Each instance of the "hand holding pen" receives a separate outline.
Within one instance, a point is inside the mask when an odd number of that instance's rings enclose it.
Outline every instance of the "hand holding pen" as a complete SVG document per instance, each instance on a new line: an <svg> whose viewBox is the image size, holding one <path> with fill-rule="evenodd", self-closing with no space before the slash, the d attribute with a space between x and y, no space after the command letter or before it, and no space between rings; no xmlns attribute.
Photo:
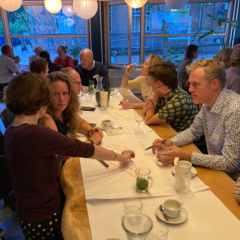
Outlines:
<svg viewBox="0 0 240 240"><path fill-rule="evenodd" d="M122 101L121 100L118 106L121 105L122 105L123 101L126 101L125 97Z"/></svg>
<svg viewBox="0 0 240 240"><path fill-rule="evenodd" d="M156 139L153 144L153 145L150 146L145 149L146 150L148 150L154 147L155 149L156 145L157 144L163 143L162 144L166 142L168 140L164 139L165 140Z"/></svg>

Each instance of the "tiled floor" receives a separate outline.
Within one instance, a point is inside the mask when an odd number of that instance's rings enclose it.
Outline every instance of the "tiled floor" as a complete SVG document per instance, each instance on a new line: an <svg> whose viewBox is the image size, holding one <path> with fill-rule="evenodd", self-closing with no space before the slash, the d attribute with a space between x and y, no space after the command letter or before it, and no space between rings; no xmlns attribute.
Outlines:
<svg viewBox="0 0 240 240"><path fill-rule="evenodd" d="M6 240L25 240L24 236L23 235L19 224L18 219L16 215L16 213L13 213L6 221L1 224L0 223L0 228L1 228L6 232L5 236ZM4 208L4 204L3 200L0 200L0 211ZM0 221L1 223L1 218ZM4 216L3 217L4 219Z"/></svg>

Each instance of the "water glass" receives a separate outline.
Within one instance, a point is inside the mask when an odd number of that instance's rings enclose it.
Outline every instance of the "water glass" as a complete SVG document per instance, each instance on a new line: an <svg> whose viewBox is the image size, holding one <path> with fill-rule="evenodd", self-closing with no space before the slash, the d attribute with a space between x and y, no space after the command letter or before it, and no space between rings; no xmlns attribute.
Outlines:
<svg viewBox="0 0 240 240"><path fill-rule="evenodd" d="M122 220L122 226L127 236L128 240L146 240L146 238L153 227L153 222L151 219L151 218L144 214L134 213L133 213L126 215Z"/></svg>
<svg viewBox="0 0 240 240"><path fill-rule="evenodd" d="M179 168L178 167L179 171L176 170L176 166L175 169L175 188L176 192L180 194L184 194L188 192L190 188L190 184L192 175L190 169L189 171L185 171Z"/></svg>
<svg viewBox="0 0 240 240"><path fill-rule="evenodd" d="M154 221L153 223L153 227L151 231L147 237L147 240L167 240L168 238L168 234L169 230L167 226L163 223L162 222Z"/></svg>
<svg viewBox="0 0 240 240"><path fill-rule="evenodd" d="M87 102L91 102L92 100L92 95L87 93L85 93L86 101Z"/></svg>
<svg viewBox="0 0 240 240"><path fill-rule="evenodd" d="M158 156L158 153L166 152L170 150L165 146L164 145L162 146L156 147L155 150L156 161L158 162L158 158L161 157L165 157L163 156Z"/></svg>
<svg viewBox="0 0 240 240"><path fill-rule="evenodd" d="M144 115L142 110L138 111L139 112L135 111L135 119L137 123L138 121L138 131L134 133L137 135L143 135L144 134L140 129L140 123L143 121Z"/></svg>
<svg viewBox="0 0 240 240"><path fill-rule="evenodd" d="M108 100L107 99L105 100L101 99L100 101L101 105L101 110L106 110L107 108Z"/></svg>
<svg viewBox="0 0 240 240"><path fill-rule="evenodd" d="M136 198L131 198L127 199L124 203L124 211L126 215L132 213L142 213L143 204L142 201Z"/></svg>

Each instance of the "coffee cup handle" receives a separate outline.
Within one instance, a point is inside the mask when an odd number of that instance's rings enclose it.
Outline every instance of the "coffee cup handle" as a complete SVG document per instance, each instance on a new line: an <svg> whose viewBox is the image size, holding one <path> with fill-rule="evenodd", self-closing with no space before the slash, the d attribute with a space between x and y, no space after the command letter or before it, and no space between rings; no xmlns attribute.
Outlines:
<svg viewBox="0 0 240 240"><path fill-rule="evenodd" d="M149 176L147 179L150 184L149 184L147 189L150 189L153 185L153 178Z"/></svg>

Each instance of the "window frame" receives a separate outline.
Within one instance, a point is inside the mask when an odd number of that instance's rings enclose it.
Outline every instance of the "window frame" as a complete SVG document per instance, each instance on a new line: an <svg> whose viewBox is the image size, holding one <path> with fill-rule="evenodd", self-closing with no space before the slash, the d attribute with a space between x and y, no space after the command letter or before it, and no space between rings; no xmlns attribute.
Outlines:
<svg viewBox="0 0 240 240"><path fill-rule="evenodd" d="M104 13L105 18L103 19L106 23L107 27L105 29L105 47L106 65L110 67L117 68L122 68L122 65L111 64L110 34L110 30L109 25L110 24L109 11L110 7L115 5L126 4L125 1L120 1L116 2L105 2ZM145 4L141 9L141 17L140 40L140 63L144 62L144 53L145 37L173 37L190 36L194 36L194 34L151 34L145 33ZM227 18L229 18L232 20L237 20L238 10L240 0L189 0L188 4L189 3L206 3L213 2L211 3L220 2L229 2L228 14ZM130 46L128 49L128 63L131 63L131 59L132 31L132 8L128 5L128 46ZM228 23L226 26L224 42L226 46L229 41L232 45L233 43L232 39L234 39L236 29L230 29L230 25ZM147 4L165 4L164 0L148 0ZM141 30L144 29L144 31Z"/></svg>
<svg viewBox="0 0 240 240"><path fill-rule="evenodd" d="M91 33L89 30L90 24L91 24L90 20L86 20L86 34L80 34L72 35L68 34L60 35L36 35L30 35L26 36L29 38L79 38L86 37L87 39L87 48L89 48L91 39ZM5 40L6 44L7 44L12 47L12 39L15 38L26 38L26 37L25 35L11 35L9 26L8 17L7 11L2 8L1 7L1 12L3 28L4 32ZM25 1L23 0L22 5L23 6L44 6L44 1ZM73 1L62 1L62 5L72 5L73 3Z"/></svg>

